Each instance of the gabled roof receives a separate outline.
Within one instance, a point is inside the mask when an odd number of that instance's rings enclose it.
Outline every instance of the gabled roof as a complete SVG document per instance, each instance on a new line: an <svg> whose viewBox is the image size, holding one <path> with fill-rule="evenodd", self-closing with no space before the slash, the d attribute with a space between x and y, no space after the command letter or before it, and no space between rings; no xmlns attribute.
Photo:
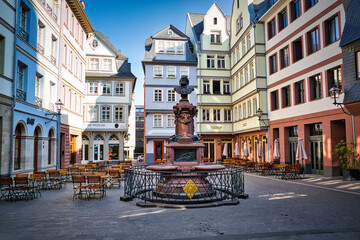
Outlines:
<svg viewBox="0 0 360 240"><path fill-rule="evenodd" d="M80 24L84 30L86 34L94 32L94 29L85 11L85 6L78 0L66 0L69 6L74 14L78 20Z"/></svg>
<svg viewBox="0 0 360 240"><path fill-rule="evenodd" d="M95 31L94 33L97 38L108 48L115 54L117 59L127 60L128 58L122 54L120 50L119 50L110 42L108 37L104 36L102 32L98 31Z"/></svg>
<svg viewBox="0 0 360 240"><path fill-rule="evenodd" d="M205 18L206 14L198 14L188 13L188 14L190 21L191 27L194 29L197 40L197 41L200 40L200 36L202 33L204 29L204 16ZM208 13L212 7L217 7L226 19L226 30L229 34L230 33L231 25L231 16L226 16L223 12L221 8L216 4L218 3L214 3L209 9L207 12Z"/></svg>
<svg viewBox="0 0 360 240"><path fill-rule="evenodd" d="M172 25L171 24L166 27L162 29L156 33L152 35L152 39L168 39L185 40L189 40L189 37L186 35L181 31ZM173 36L171 36L168 34L169 30L173 31Z"/></svg>
<svg viewBox="0 0 360 240"><path fill-rule="evenodd" d="M340 43L340 47L342 47L355 41L359 39L360 39L360 14L359 16L360 9L360 5L358 0L344 0L343 3L345 10L345 17L346 19L344 28L342 34Z"/></svg>

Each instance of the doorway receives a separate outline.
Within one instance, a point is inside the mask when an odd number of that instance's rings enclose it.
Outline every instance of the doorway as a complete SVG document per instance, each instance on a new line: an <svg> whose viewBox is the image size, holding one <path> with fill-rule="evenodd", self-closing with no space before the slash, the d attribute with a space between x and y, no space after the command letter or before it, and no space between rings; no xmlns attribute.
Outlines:
<svg viewBox="0 0 360 240"><path fill-rule="evenodd" d="M314 174L324 175L323 156L323 145L322 136L310 136L310 147L311 167L311 173Z"/></svg>
<svg viewBox="0 0 360 240"><path fill-rule="evenodd" d="M75 164L76 162L76 135L70 135L70 149L71 153L70 158L70 164Z"/></svg>
<svg viewBox="0 0 360 240"><path fill-rule="evenodd" d="M36 127L34 133L34 158L33 165L34 173L38 171L38 145L39 135L39 131L38 127Z"/></svg>
<svg viewBox="0 0 360 240"><path fill-rule="evenodd" d="M154 141L154 162L156 162L160 160L161 162L164 157L164 141Z"/></svg>

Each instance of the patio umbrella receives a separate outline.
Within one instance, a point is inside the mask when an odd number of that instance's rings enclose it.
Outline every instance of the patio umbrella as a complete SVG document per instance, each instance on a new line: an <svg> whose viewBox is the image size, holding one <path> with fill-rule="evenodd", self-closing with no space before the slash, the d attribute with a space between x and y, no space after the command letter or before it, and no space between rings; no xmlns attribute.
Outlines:
<svg viewBox="0 0 360 240"><path fill-rule="evenodd" d="M246 141L244 142L243 151L243 157L247 157L246 158L249 156L248 149Z"/></svg>
<svg viewBox="0 0 360 240"><path fill-rule="evenodd" d="M228 155L228 144L226 143L224 144L223 155L227 157Z"/></svg>
<svg viewBox="0 0 360 240"><path fill-rule="evenodd" d="M274 143L274 147L273 158L276 159L280 159L281 156L280 155L279 140L277 139L275 139Z"/></svg>
<svg viewBox="0 0 360 240"><path fill-rule="evenodd" d="M240 152L238 144L238 142L236 142L235 147L235 156L238 157L240 156Z"/></svg>
<svg viewBox="0 0 360 240"><path fill-rule="evenodd" d="M257 153L259 158L262 160L263 156L263 150L262 141L259 141L258 149L258 153Z"/></svg>
<svg viewBox="0 0 360 240"><path fill-rule="evenodd" d="M301 137L299 137L298 140L298 142L296 154L296 159L298 160L302 160L302 165L304 168L305 171L305 167L303 163L304 159L307 159L307 155L304 147L303 141ZM303 178L304 176L304 170L303 172Z"/></svg>

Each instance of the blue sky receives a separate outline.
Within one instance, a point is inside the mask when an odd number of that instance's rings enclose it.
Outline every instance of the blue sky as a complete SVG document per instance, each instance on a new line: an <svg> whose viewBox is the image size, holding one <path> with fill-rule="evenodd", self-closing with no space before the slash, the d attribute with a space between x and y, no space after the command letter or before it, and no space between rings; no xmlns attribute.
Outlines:
<svg viewBox="0 0 360 240"><path fill-rule="evenodd" d="M129 58L129 61L132 65L132 72L137 78L137 82L135 90L135 101L136 105L143 105L143 83L144 75L141 63L145 52L144 45L146 39L163 28L171 24L184 32L185 30L186 13L198 13L205 14L214 2L207 0L109 0L98 1L96 0L86 0L86 12L95 30L101 31L123 54ZM216 2L226 15L230 16L231 14L233 0L220 0Z"/></svg>

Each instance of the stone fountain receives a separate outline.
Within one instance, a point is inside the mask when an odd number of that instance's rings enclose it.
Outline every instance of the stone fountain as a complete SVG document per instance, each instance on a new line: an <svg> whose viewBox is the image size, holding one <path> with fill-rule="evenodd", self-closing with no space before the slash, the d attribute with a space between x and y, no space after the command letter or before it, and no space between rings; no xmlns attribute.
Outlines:
<svg viewBox="0 0 360 240"><path fill-rule="evenodd" d="M186 76L182 76L179 82L180 86L176 87L174 90L181 95L181 100L172 108L175 115L175 135L170 137L171 142L166 147L166 163L162 165L155 165L147 166L146 169L158 172L166 172L164 180L159 183L155 194L162 195L166 195L167 197L180 198L184 197L184 186L190 183L197 192L193 194L193 198L207 196L213 194L213 190L210 183L207 182L206 177L208 172L220 170L225 168L225 166L216 164L210 165L204 165L204 151L205 145L200 142L200 137L194 134L194 118L197 114L197 107L189 103L188 96L195 88L189 86L189 81ZM185 171L187 174L183 175Z"/></svg>

